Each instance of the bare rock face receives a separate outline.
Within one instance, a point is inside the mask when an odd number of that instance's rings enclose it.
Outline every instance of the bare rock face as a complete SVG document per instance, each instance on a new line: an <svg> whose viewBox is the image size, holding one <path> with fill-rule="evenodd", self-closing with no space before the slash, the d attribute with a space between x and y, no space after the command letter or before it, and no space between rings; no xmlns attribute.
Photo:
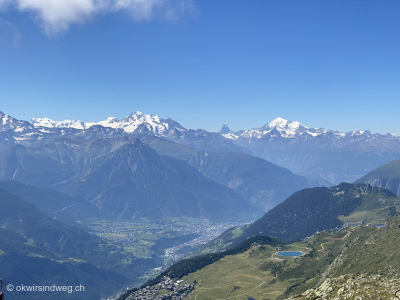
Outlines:
<svg viewBox="0 0 400 300"><path fill-rule="evenodd" d="M345 300L350 299L358 300L381 299L397 300L400 298L395 297L395 292L400 289L400 279L387 278L380 275L365 276L363 275L355 276L357 275L344 275L337 278L327 279L317 288L308 290L300 295L287 299L288 300L308 300L315 299L338 300Z"/></svg>

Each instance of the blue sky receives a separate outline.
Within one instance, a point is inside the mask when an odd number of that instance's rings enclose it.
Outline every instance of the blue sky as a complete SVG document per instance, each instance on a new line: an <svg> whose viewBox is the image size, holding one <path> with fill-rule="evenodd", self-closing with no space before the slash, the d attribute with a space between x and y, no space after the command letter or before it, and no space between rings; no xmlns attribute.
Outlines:
<svg viewBox="0 0 400 300"><path fill-rule="evenodd" d="M308 127L322 127L343 131L366 129L379 132L400 133L400 1L344 1L188 0L105 0L106 6L100 8L98 0L59 0L60 6L48 5L54 0L0 0L0 110L20 119L46 116L56 120L68 118L89 121L99 121L110 116L121 118L136 110L175 119L187 128L202 128L216 132L223 122L235 130L260 126L278 117L299 121Z"/></svg>

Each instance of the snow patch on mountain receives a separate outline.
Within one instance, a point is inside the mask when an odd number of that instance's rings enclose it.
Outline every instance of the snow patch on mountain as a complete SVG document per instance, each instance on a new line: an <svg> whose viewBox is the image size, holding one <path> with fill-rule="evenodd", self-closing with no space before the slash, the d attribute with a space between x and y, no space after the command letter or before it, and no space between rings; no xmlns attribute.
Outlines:
<svg viewBox="0 0 400 300"><path fill-rule="evenodd" d="M8 115L4 115L2 119L2 125L6 125L8 123L9 119L10 119Z"/></svg>
<svg viewBox="0 0 400 300"><path fill-rule="evenodd" d="M134 132L140 125L144 124L147 129L155 133L162 135L164 131L168 129L168 124L164 123L162 119L158 115L154 116L150 115L137 111L137 112L128 116L120 121L118 127L124 130L125 132L130 133Z"/></svg>
<svg viewBox="0 0 400 300"><path fill-rule="evenodd" d="M105 120L97 123L91 123L94 125L99 125L104 127L117 128L120 124L120 120L114 117L110 117Z"/></svg>
<svg viewBox="0 0 400 300"><path fill-rule="evenodd" d="M67 119L63 121L55 121L49 118L45 117L46 118L32 118L31 120L31 124L35 127L60 128L69 128L80 129L80 130L89 128L91 125L90 123L86 123L82 121L78 120L73 120Z"/></svg>
<svg viewBox="0 0 400 300"><path fill-rule="evenodd" d="M18 120L0 111L0 132L12 129L13 130L17 132L22 132L30 126L28 122Z"/></svg>

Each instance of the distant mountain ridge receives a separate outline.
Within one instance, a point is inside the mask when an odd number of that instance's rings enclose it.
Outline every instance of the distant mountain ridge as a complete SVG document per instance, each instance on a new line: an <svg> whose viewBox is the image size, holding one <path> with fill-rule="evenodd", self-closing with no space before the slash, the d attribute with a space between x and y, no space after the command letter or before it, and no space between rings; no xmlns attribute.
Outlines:
<svg viewBox="0 0 400 300"><path fill-rule="evenodd" d="M219 132L224 135L226 134L226 138L234 139L247 138L261 138L264 136L279 136L285 138L293 138L297 136L306 135L313 137L321 136L328 134L337 138L342 138L350 136L355 136L373 134L377 134L371 132L367 130L361 130L344 133L337 131L330 130L322 128L312 128L302 125L300 122L287 120L279 117L269 123L266 123L264 126L247 130L240 130L236 132L231 131L226 124L223 125ZM396 136L392 134L388 135Z"/></svg>
<svg viewBox="0 0 400 300"><path fill-rule="evenodd" d="M86 122L78 120L67 119L62 121L56 121L47 117L41 118L32 118L30 122L18 120L10 116L0 112L0 131L4 131L10 129L17 129L23 126L38 128L71 128L81 130L88 129L94 126L99 126L117 129L122 129L128 133L132 133L138 130L143 130L144 126L148 130L159 136L168 136L172 131L176 129L183 132L189 130L196 130L194 129L186 129L177 122L169 118L165 120L158 115L145 114L139 111L137 111L120 120L114 117L110 117L105 120L97 122ZM368 130L363 130L351 131L346 133L322 128L311 128L303 125L299 122L295 121L290 121L279 117L269 123L267 123L263 126L247 130L232 131L227 124L223 124L221 128L218 132L226 138L236 140L246 138L255 138L259 139L265 136L289 138L292 138L304 135L312 137L323 136L330 136L339 139L355 136L369 136L367 137L380 136L393 137L399 139L396 135L388 133L384 134L375 133Z"/></svg>
<svg viewBox="0 0 400 300"><path fill-rule="evenodd" d="M320 128L321 129L310 128L298 122L294 122L279 118L261 127L248 130L232 131L225 123L219 132L211 132L201 129L186 129L176 121L142 113L137 111L120 120L115 118L109 118L103 121L88 123L81 121L64 120L60 122L45 118L32 119L31 123L17 120L0 112L0 151L12 145L36 146L55 141L61 137L80 140L128 136L142 139L150 137L161 138L198 151L227 152L241 152L257 156L290 170L294 173L313 178L322 178L334 184L342 182L353 182L370 171L394 159L400 159L400 138L392 134L381 134L363 130L353 131L346 133Z"/></svg>
<svg viewBox="0 0 400 300"><path fill-rule="evenodd" d="M353 182L368 172L389 161L400 157L400 138L392 134L380 134L365 130L351 131L346 133L320 128L310 128L298 122L294 122L279 118L261 127L233 132L225 124L220 131L221 135L230 140L236 145L250 149L254 154L280 166L287 168L296 174L312 177L320 177L332 183Z"/></svg>
<svg viewBox="0 0 400 300"><path fill-rule="evenodd" d="M214 151L218 152L231 151L250 152L249 150L234 145L229 141L227 141L217 133L208 132L204 130L200 129L195 130L191 129L186 129L177 122L169 118L164 119L157 115L154 116L137 111L120 120L116 118L111 117L103 121L95 123L86 123L81 121L65 120L60 122L52 120L48 118L38 119L32 119L31 122L35 128L40 129L47 128L56 129L54 128L65 129L74 129L82 131L97 127L101 127L115 130L119 130L129 135L133 135L139 137L146 135L152 135L156 137L161 137L188 147L203 151Z"/></svg>
<svg viewBox="0 0 400 300"><path fill-rule="evenodd" d="M356 181L356 183L367 183L373 186L377 187L386 188L394 193L398 196L400 196L400 160L395 160L390 162L370 172L361 178Z"/></svg>
<svg viewBox="0 0 400 300"><path fill-rule="evenodd" d="M33 118L30 123L25 121L20 121L5 114L0 111L0 151L12 145L19 144L25 146L36 146L51 142L61 138L68 138L76 140L82 140L128 136L137 138L149 136L157 137L161 137L173 142L201 151L227 152L232 151L251 153L248 149L235 145L230 141L226 139L218 133L208 131L200 129L195 130L191 129L186 129L177 122L171 119L163 119L158 116L153 116L139 112L133 113L121 120L115 118L111 118L95 123L86 123L82 121L67 120L61 121L55 121L48 118Z"/></svg>
<svg viewBox="0 0 400 300"><path fill-rule="evenodd" d="M78 120L73 120L67 119L63 121L55 121L46 117L47 118L34 118L30 120L34 127L61 128L87 129L96 125L106 127L122 129L126 132L129 133L145 128L159 135L163 136L168 135L169 131L174 129L185 130L180 124L170 119L164 120L157 115L155 116L150 115L137 111L120 120L114 117L110 117L105 120L98 122L85 122Z"/></svg>

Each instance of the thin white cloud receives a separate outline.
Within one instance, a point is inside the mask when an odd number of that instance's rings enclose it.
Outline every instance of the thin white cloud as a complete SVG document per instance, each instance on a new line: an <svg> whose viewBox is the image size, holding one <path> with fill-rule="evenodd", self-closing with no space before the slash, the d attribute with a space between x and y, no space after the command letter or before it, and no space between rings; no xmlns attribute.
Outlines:
<svg viewBox="0 0 400 300"><path fill-rule="evenodd" d="M194 9L194 5L193 0L114 0L112 7L115 10L127 10L135 20L140 21L146 21L158 16L162 16L169 20L175 20L183 15L188 12L192 12Z"/></svg>
<svg viewBox="0 0 400 300"><path fill-rule="evenodd" d="M93 0L17 0L17 6L19 10L33 12L36 14L36 18L40 21L43 28L48 34L65 30L69 28L70 24L78 23L82 23L89 17L96 13L96 6Z"/></svg>
<svg viewBox="0 0 400 300"><path fill-rule="evenodd" d="M12 7L22 12L29 12L34 14L35 18L40 24L44 31L49 35L67 30L72 24L82 24L99 13L103 14L121 12L128 12L131 17L136 21L148 21L154 18L161 18L172 21L176 20L185 14L194 10L194 0L0 0L0 9L8 8Z"/></svg>
<svg viewBox="0 0 400 300"><path fill-rule="evenodd" d="M111 7L115 10L128 10L134 18L138 21L149 20L153 15L156 8L161 5L162 1L160 0L116 0Z"/></svg>

